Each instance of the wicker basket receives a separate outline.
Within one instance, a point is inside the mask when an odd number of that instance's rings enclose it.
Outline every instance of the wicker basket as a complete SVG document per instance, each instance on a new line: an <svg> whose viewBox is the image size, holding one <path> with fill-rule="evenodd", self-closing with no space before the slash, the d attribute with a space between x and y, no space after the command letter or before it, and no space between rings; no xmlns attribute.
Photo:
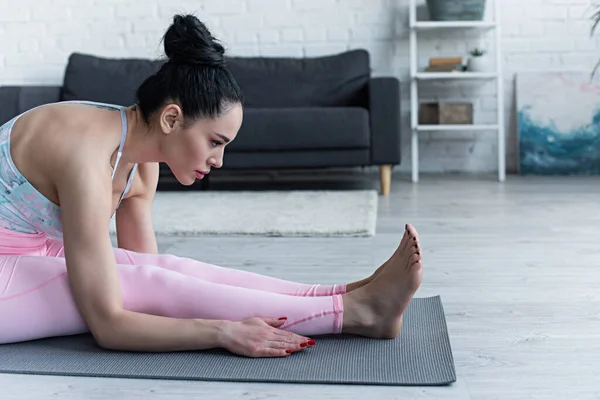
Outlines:
<svg viewBox="0 0 600 400"><path fill-rule="evenodd" d="M486 0L427 0L427 5L431 20L436 21L476 21L483 20L485 10Z"/></svg>

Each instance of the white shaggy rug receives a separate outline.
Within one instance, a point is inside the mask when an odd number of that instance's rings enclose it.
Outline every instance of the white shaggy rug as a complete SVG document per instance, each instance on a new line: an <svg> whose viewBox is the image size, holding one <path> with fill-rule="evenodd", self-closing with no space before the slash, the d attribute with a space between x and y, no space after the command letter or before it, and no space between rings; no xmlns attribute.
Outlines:
<svg viewBox="0 0 600 400"><path fill-rule="evenodd" d="M234 235L333 237L371 236L375 233L378 202L378 193L373 190L352 190L348 191L213 191L157 192L153 210L153 219L156 235L179 236ZM115 222L111 220L111 233L115 235Z"/></svg>

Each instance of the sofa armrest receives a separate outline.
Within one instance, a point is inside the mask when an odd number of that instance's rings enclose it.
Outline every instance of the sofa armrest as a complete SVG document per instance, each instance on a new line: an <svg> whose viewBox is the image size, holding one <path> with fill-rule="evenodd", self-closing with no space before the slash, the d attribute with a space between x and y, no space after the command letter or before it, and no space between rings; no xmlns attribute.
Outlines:
<svg viewBox="0 0 600 400"><path fill-rule="evenodd" d="M382 165L387 164L396 165L400 163L401 159L401 114L400 83L398 79L394 77L374 77L370 79L368 86L368 93L369 97L368 102L372 140L371 147L371 163L374 165Z"/></svg>
<svg viewBox="0 0 600 400"><path fill-rule="evenodd" d="M60 100L61 86L0 86L0 125L6 122L16 116L37 106L50 103L57 102Z"/></svg>

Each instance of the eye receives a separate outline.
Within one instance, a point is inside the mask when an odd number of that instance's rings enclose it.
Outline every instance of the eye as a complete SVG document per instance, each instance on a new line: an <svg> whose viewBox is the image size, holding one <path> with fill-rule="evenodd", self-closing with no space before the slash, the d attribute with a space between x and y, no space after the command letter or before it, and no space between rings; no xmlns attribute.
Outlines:
<svg viewBox="0 0 600 400"><path fill-rule="evenodd" d="M218 146L223 144L224 143L219 141L213 140L212 143L213 147L218 147Z"/></svg>

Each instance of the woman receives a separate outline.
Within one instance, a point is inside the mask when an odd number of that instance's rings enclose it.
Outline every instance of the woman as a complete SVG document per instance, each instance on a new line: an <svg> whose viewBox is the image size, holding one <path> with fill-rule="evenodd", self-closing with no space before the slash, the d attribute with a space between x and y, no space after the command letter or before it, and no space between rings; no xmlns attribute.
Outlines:
<svg viewBox="0 0 600 400"><path fill-rule="evenodd" d="M316 344L311 335L347 333L377 338L393 338L399 333L403 313L420 284L422 269L417 233L409 224L397 250L369 279L342 285L312 285L295 283L169 255L159 255L151 221L151 206L158 180L158 162L166 162L180 183L187 186L222 165L224 147L235 139L242 122L242 96L238 86L224 65L223 48L197 18L177 15L163 37L168 62L138 87L136 104L131 107L85 102L62 102L40 106L18 116L0 128L0 180L3 189L0 202L0 344L88 332L106 349L141 351L197 350L220 347L239 355L255 357L288 355ZM115 211L119 248L112 248L109 231L109 221Z"/></svg>

